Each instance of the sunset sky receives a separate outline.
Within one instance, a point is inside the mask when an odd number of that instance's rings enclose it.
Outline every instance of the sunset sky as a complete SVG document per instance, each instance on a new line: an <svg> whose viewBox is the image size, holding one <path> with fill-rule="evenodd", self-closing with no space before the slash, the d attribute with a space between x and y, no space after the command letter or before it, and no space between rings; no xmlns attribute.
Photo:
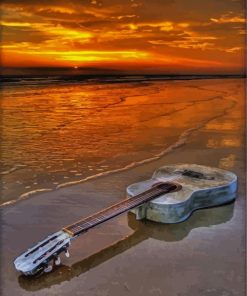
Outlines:
<svg viewBox="0 0 247 296"><path fill-rule="evenodd" d="M1 17L2 37L2 65L8 67L70 67L75 69L86 68L113 69L117 71L126 71L138 73L243 73L245 23L243 5L243 1L235 0L124 0L29 0L4 0L2 6L3 13Z"/></svg>

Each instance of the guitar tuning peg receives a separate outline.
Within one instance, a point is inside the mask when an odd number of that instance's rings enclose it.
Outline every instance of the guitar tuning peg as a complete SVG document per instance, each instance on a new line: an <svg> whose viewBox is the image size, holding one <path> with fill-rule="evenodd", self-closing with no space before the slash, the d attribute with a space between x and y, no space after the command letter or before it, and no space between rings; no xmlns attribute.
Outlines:
<svg viewBox="0 0 247 296"><path fill-rule="evenodd" d="M68 251L68 250L65 251L65 255L68 259L70 256L70 255Z"/></svg>
<svg viewBox="0 0 247 296"><path fill-rule="evenodd" d="M60 265L61 263L61 258L59 257L57 257L54 262L56 266Z"/></svg>
<svg viewBox="0 0 247 296"><path fill-rule="evenodd" d="M53 267L52 265L48 265L44 270L45 273L48 273L52 271Z"/></svg>

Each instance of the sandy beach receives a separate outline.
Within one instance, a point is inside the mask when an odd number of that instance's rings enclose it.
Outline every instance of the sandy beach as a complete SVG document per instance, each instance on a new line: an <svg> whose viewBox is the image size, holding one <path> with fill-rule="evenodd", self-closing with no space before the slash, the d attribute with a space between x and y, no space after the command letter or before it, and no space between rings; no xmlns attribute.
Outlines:
<svg viewBox="0 0 247 296"><path fill-rule="evenodd" d="M224 98L215 101L209 100L198 106L193 105L193 114L187 105L177 112L175 118L160 116L155 122L156 110L153 121L147 122L147 126L160 127L155 138L167 127L169 135L169 144L161 154L159 148L153 159L148 153L150 147L143 141L142 155L150 161L144 161L117 171L90 179L84 182L39 194L1 208L2 229L1 242L1 296L17 295L76 295L95 296L118 295L149 296L153 295L184 296L245 296L245 137L245 114L244 79L223 79L180 82L181 85L190 85L195 94L200 88L200 100L209 90ZM64 226L125 198L126 187L130 184L150 178L154 170L166 164L194 163L222 168L236 173L238 177L238 196L235 202L224 206L196 211L187 221L174 225L162 225L145 221L136 221L132 214L125 214L96 228L75 240L70 248L71 258L63 258L63 265L50 273L34 279L26 278L15 271L13 264L15 258L29 247L49 234L58 230ZM145 133L143 125L139 132ZM133 162L133 153L129 158Z"/></svg>

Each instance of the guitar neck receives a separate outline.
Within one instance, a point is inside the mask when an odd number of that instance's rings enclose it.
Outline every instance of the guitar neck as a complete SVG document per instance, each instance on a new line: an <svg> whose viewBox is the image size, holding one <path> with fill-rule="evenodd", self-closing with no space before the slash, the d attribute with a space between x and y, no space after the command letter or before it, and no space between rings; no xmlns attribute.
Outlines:
<svg viewBox="0 0 247 296"><path fill-rule="evenodd" d="M99 212L88 217L78 221L68 226L63 228L63 231L67 232L72 236L76 236L98 225L119 215L130 210L139 206L161 195L177 190L178 187L175 183L160 183L163 185L158 184L146 191L131 198L126 199L111 206Z"/></svg>

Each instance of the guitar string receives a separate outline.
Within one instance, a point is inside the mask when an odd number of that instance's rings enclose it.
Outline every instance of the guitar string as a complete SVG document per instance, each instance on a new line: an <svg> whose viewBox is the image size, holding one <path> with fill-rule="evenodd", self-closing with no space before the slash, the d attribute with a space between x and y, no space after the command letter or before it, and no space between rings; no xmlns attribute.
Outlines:
<svg viewBox="0 0 247 296"><path fill-rule="evenodd" d="M126 206L124 205L128 203L129 205L127 208L132 206L132 204L143 202L140 200L144 199L145 200L151 198L154 194L163 193L161 192L167 193L163 188L160 193L159 191L158 193L157 189L161 190L158 188L155 189L157 190L151 190L151 192L144 192L140 194L139 198L137 194L136 199L130 198L132 199L125 200L115 205L111 206L111 207L93 215L87 218L77 222L65 228L72 230L72 228L78 226L82 226L82 224L86 224L86 223L90 225L89 221L93 223L94 223L95 218L99 217L100 214L106 214L107 212L107 216L105 215L103 215L103 219L109 218L108 217L109 213L108 215L107 210L110 214L110 216L112 215L111 211L115 210L122 211L121 206L124 206L124 209ZM167 190L171 184L166 184L168 185L166 189ZM96 219L99 221L101 221L102 220Z"/></svg>
<svg viewBox="0 0 247 296"><path fill-rule="evenodd" d="M93 215L92 216L85 219L77 222L63 229L67 229L71 231L75 231L77 232L87 228L87 224L90 227L98 223L111 218L112 217L117 215L117 214L137 206L144 202L149 200L151 198L155 198L157 194L158 196L163 193L168 193L173 184L167 184L163 183L168 187L164 189L156 188L155 190L151 190L151 192L146 193L146 192L139 194L140 196L137 195L135 199L131 198L132 199L125 200L115 205L111 206L111 207ZM101 215L102 219L100 217Z"/></svg>
<svg viewBox="0 0 247 296"><path fill-rule="evenodd" d="M153 188L151 191L149 188L149 192L143 192L129 199L126 199L116 204L114 204L108 208L104 209L98 213L95 214L87 218L89 219L94 218L92 217L98 215L96 214L101 214L104 212L110 211L113 210L118 209L122 206L125 206L126 202L127 203L131 204L130 203L138 201L138 200L143 198L144 199L149 198L150 194L152 195L161 190L161 192L165 190L164 189L158 188ZM165 188L166 190L170 188ZM84 221L88 220L87 219L83 220ZM166 184L169 185L171 184ZM78 222L80 222L79 220ZM74 224L76 224L75 222Z"/></svg>
<svg viewBox="0 0 247 296"><path fill-rule="evenodd" d="M155 197L158 192L154 195L148 196L144 199L144 201L140 200L135 200L130 203L127 201L123 204L104 212L101 214L97 214L86 221L84 220L80 221L76 224L70 227L69 230L76 233L80 231L86 230L100 223L110 219L111 218L126 211L132 209L130 208L136 207L141 204L145 201L147 201L152 197ZM160 193L164 192L165 193L167 192L162 191L158 193Z"/></svg>
<svg viewBox="0 0 247 296"><path fill-rule="evenodd" d="M79 226L83 231L83 228L81 227L83 224L89 224L89 228L94 225L94 223L98 224L96 220L98 220L98 222L102 222L105 220L110 219L110 218L116 216L117 214L115 216L114 212L112 217L112 215L111 213L109 217L106 217L99 212L95 214L96 217L93 217L94 215L93 216L89 217L88 216L89 220L88 222L87 217L85 220L79 221L76 223L71 225L72 229L74 225L75 227ZM165 184L165 182L174 181L176 181L178 184L180 180L183 179L183 176L179 175L180 176L176 176L166 177L165 180L162 178L157 178L158 181L160 181ZM120 207L118 210L120 209L120 214L122 210L121 207L121 201L120 203L112 206L112 207L116 206L116 207L120 206ZM97 217L101 217L99 216L103 217L104 220L102 220L98 219ZM146 198L148 202L149 197L148 197L144 197L144 202ZM128 201L124 200L123 202L123 204ZM137 199L136 199L132 201L135 203ZM106 210L114 210L110 208ZM169 191L167 192L163 192L165 193L169 193ZM143 196L140 196L140 200L142 197ZM139 205L135 205L134 208L135 206L137 207ZM85 229L87 228L86 225L85 225ZM90 224L91 221L93 224ZM169 183L166 185L170 185ZM132 200L134 197L131 198L131 199ZM80 223L81 221L82 223L81 225ZM152 197L155 198L155 197L156 196ZM131 209L131 208L132 207L128 208ZM102 213L104 211L103 209ZM78 222L79 224L77 225ZM126 207L125 205L124 207ZM125 211L124 209L123 211ZM145 192L144 193L145 195ZM90 219L91 217L91 220Z"/></svg>
<svg viewBox="0 0 247 296"><path fill-rule="evenodd" d="M95 215L97 216L103 213L107 210L104 210L100 211L100 212L89 217L75 223L64 228L62 229L68 229L69 231L73 231L73 228L77 226L81 226L83 224L89 224L89 227L93 225L89 223L89 221L91 222L95 221L91 219L96 217L92 217ZM123 203L128 202L125 200L116 205L114 205L107 209L108 210L112 210L113 208L114 207L119 206ZM142 195L148 192L145 192L138 194L141 195L138 199L141 198L144 196ZM174 178L168 178L173 180L176 179L180 179L176 177L172 177ZM154 192L151 187L151 193L153 193ZM103 216L103 219L107 219L107 217ZM167 186L172 185L168 183ZM165 184L164 180L162 183L164 183ZM98 220L101 222L101 220L97 219ZM129 199L130 200L133 198ZM135 199L135 200L136 201L137 199ZM138 196L137 194L136 198L137 196ZM86 228L85 226L84 228Z"/></svg>
<svg viewBox="0 0 247 296"><path fill-rule="evenodd" d="M119 211L124 210L123 207L124 205L124 208L127 204L128 202L129 206L127 207L128 209L131 205L131 203L136 203L144 197L142 196L134 200L130 201L126 200L120 204L114 205L111 208L103 210L102 212L95 214L92 216L77 222L78 223L73 224L69 227L66 228L70 230L77 230L74 228L83 228L81 227L87 224L90 226L92 226L96 220L102 221L96 218L100 215L104 218L102 219L106 219L108 218ZM145 195L145 199L151 198L149 196L149 195ZM152 196L154 193L154 191L152 191Z"/></svg>
<svg viewBox="0 0 247 296"><path fill-rule="evenodd" d="M136 205L136 206L141 202L143 197L139 200L140 199L136 199L131 201L127 201L127 200L123 203L116 205L110 209L108 209L101 213L98 213L91 217L86 220L83 220L78 222L71 227L70 230L77 228L77 227L84 228L88 225L91 226L96 222L100 222L106 219L107 219L113 215L117 214L120 210L120 212L124 210L129 209L134 205ZM158 194L158 191L151 195L145 196L145 199L143 200L147 200L154 195ZM161 193L163 192L162 190Z"/></svg>
<svg viewBox="0 0 247 296"><path fill-rule="evenodd" d="M132 197L130 200L125 200L107 209L102 211L101 213L97 213L92 216L87 218L72 225L71 224L71 229L73 229L73 227L81 226L86 223L90 225L89 221L93 223L94 223L95 219L96 218L100 216L97 214L101 214L103 217L103 219L106 219L111 216L115 214L119 211L125 210L127 204L128 204L127 208L129 208L136 204L138 205L141 201L142 203L142 199L146 200L150 198L155 194L156 195L163 192L165 193L167 191L161 190L157 190L158 188L155 190L153 190L147 194L147 193L138 197L133 200L132 201ZM102 220L96 219L100 221ZM137 194L136 198L138 196Z"/></svg>

